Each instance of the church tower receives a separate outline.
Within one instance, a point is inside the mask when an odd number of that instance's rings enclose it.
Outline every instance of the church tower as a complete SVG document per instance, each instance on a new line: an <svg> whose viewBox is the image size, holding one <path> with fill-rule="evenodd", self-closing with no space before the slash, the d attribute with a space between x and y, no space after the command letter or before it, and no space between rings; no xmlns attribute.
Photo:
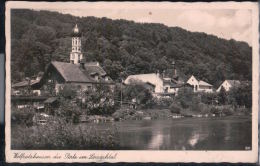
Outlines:
<svg viewBox="0 0 260 166"><path fill-rule="evenodd" d="M77 23L73 29L72 34L72 50L70 54L70 63L74 64L78 64L83 63L84 60L83 55L81 52L81 33L78 28Z"/></svg>

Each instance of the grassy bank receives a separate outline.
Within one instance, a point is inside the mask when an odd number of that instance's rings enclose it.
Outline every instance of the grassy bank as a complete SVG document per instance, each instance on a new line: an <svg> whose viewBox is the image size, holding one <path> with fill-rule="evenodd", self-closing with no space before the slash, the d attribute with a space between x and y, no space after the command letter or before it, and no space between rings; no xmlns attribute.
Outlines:
<svg viewBox="0 0 260 166"><path fill-rule="evenodd" d="M83 126L67 123L61 120L57 120L59 121L52 122L45 125L34 126L28 127L21 125L16 125L12 126L11 131L11 145L12 149L21 150L19 149L34 150L42 150L46 149L51 150L63 150L78 149L76 150L84 149L91 150L118 149L119 144L118 142L117 131L116 127L111 128L103 131L99 131L94 127L90 127L87 125Z"/></svg>
<svg viewBox="0 0 260 166"><path fill-rule="evenodd" d="M138 109L138 110L127 108L122 108L117 110L112 116L116 121L121 120L133 120L152 119L166 119L176 117L199 117L203 116L205 117L220 116L241 115L249 115L250 111L249 109L245 108L235 108L231 106L228 105L224 106L215 106L203 104L199 104L196 108L187 108L185 109L180 107L172 106L167 109L152 108L150 109Z"/></svg>

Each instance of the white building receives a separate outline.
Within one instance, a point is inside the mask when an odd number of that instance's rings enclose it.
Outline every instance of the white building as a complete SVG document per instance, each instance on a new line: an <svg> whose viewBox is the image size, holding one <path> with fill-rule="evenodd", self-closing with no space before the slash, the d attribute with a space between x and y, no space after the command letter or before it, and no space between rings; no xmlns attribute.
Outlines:
<svg viewBox="0 0 260 166"><path fill-rule="evenodd" d="M193 75L188 79L187 83L191 85L192 87L193 85L194 92L206 92L210 93L213 92L213 86L210 84L204 81L196 79Z"/></svg>
<svg viewBox="0 0 260 166"><path fill-rule="evenodd" d="M241 84L239 80L225 80L219 87L217 90L217 92L221 92L220 91L222 87L226 90L224 91L228 91L233 87L239 86Z"/></svg>
<svg viewBox="0 0 260 166"><path fill-rule="evenodd" d="M171 78L166 78L162 76L158 73L150 73L148 74L144 74L132 75L128 76L124 82L126 84L137 83L135 82L148 83L154 85L155 89L154 87L153 95L156 97L171 95L176 95L180 87L181 87L185 84L183 82L177 81Z"/></svg>

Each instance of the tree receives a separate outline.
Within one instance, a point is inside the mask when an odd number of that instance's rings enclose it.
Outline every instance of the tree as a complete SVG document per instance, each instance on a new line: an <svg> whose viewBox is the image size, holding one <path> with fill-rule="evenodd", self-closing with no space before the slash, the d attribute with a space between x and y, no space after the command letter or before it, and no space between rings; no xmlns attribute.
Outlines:
<svg viewBox="0 0 260 166"><path fill-rule="evenodd" d="M221 86L220 92L218 94L218 100L219 104L220 104L224 105L227 104L227 95L226 90L222 87Z"/></svg>
<svg viewBox="0 0 260 166"><path fill-rule="evenodd" d="M51 60L55 60L69 62L69 53L71 50L71 39L70 34L76 19L83 34L82 42L82 46L83 53L89 61L95 60L104 65L106 69L113 79L118 80L120 71L127 75L154 72L158 70L162 71L169 68L169 64L174 58L178 67L178 73L184 77L194 74L196 74L205 80L217 86L220 82L226 78L232 79L251 80L252 76L251 65L252 67L252 48L247 43L230 40L220 39L215 36L197 32L192 32L176 27L168 27L164 25L150 23L142 24L124 20L113 20L105 18L85 17L79 18L54 12L17 9L12 11L11 29L12 33L11 47L12 45L11 58L12 82L16 82L22 80L23 75L29 77L43 70L44 66ZM110 65L105 60L111 60Z"/></svg>
<svg viewBox="0 0 260 166"><path fill-rule="evenodd" d="M99 84L96 85L90 89L89 89L84 92L84 97L83 97L85 101L82 103L85 110L87 114L98 115L108 115L114 113L115 109L114 93L110 87L105 85Z"/></svg>
<svg viewBox="0 0 260 166"><path fill-rule="evenodd" d="M153 101L153 97L151 91L147 88L145 87L144 83L134 82L133 81L130 85L126 85L123 90L123 100L126 101L130 102L133 100L131 99L136 99L137 104L141 105L141 107L145 107L143 108L150 107L152 105Z"/></svg>
<svg viewBox="0 0 260 166"><path fill-rule="evenodd" d="M191 107L193 99L194 93L192 89L193 88L186 87L182 87L184 88L179 89L178 94L175 98L175 102L180 103L180 106L185 109Z"/></svg>
<svg viewBox="0 0 260 166"><path fill-rule="evenodd" d="M247 108L251 108L252 106L252 87L251 82L243 82L240 86L236 87L230 89L229 94L229 98L231 103L234 103L240 106L245 106Z"/></svg>

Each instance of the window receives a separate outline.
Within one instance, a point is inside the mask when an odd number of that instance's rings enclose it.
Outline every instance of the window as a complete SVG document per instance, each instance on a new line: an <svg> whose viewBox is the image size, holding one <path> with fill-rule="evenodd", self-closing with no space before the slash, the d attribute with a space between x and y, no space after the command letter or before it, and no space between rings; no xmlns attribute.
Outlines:
<svg viewBox="0 0 260 166"><path fill-rule="evenodd" d="M95 80L98 80L98 75L96 75L95 78Z"/></svg>

